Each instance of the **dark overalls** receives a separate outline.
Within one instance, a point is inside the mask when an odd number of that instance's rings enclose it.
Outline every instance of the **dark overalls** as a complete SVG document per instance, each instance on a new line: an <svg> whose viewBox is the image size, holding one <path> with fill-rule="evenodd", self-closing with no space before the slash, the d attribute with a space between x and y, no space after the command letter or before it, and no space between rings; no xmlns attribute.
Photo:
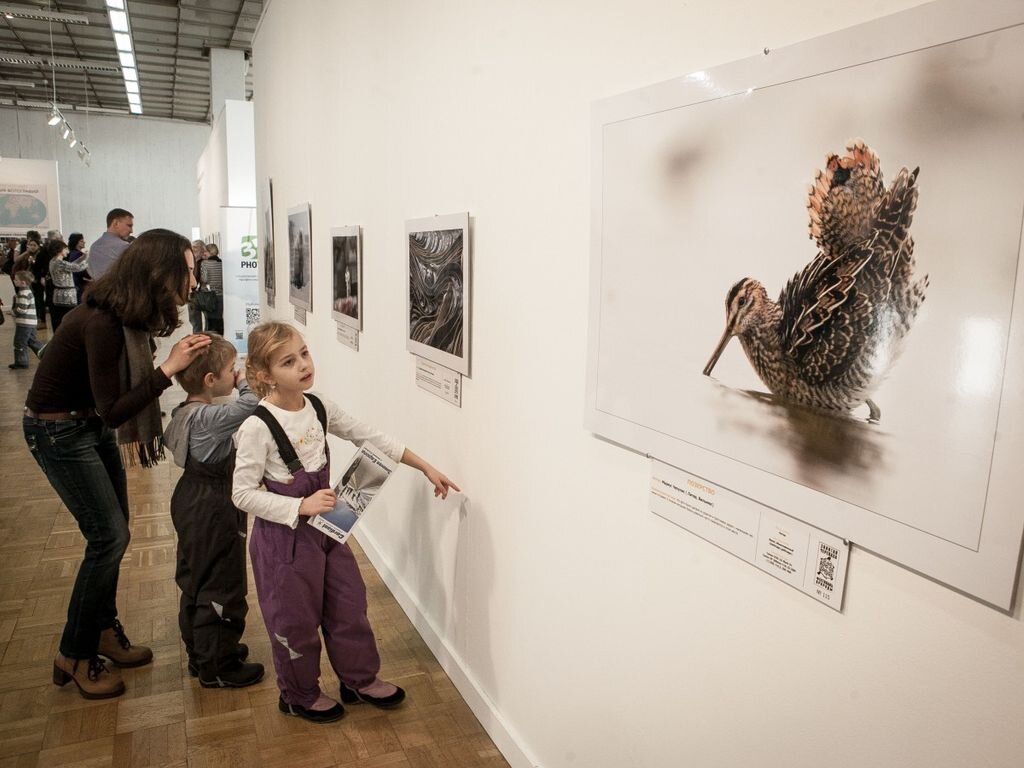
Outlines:
<svg viewBox="0 0 1024 768"><path fill-rule="evenodd" d="M351 548L308 525L305 517L300 517L295 529L257 517L253 526L250 551L260 607L270 638L278 686L285 702L309 708L322 694L319 686L321 641L317 630L321 629L329 660L340 681L356 691L373 683L380 668L379 652L367 615L366 589ZM301 499L329 487L330 453L325 443L327 462L313 473L305 470L283 428L268 410L261 406L253 413L268 425L282 459L292 475L291 483L263 479L268 492ZM326 415L323 404L314 396L306 395L313 405L326 438Z"/></svg>
<svg viewBox="0 0 1024 768"><path fill-rule="evenodd" d="M218 462L202 463L187 455L184 473L177 483L171 502L171 517L178 536L176 581L181 591L179 626L190 659L198 668L201 680L214 680L220 672L238 660L238 645L245 627L247 611L246 536L246 515L234 506L231 499L235 452L233 447L229 456Z"/></svg>

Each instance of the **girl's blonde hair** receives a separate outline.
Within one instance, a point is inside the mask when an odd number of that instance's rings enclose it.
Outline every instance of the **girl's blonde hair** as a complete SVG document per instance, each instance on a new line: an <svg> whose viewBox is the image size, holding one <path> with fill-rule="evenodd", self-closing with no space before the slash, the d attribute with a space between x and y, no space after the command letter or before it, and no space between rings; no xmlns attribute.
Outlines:
<svg viewBox="0 0 1024 768"><path fill-rule="evenodd" d="M269 374L270 367L273 355L293 337L302 335L292 326L284 322L270 321L254 327L249 333L246 363L246 377L250 387L262 397L270 395L271 387L259 378L259 373Z"/></svg>

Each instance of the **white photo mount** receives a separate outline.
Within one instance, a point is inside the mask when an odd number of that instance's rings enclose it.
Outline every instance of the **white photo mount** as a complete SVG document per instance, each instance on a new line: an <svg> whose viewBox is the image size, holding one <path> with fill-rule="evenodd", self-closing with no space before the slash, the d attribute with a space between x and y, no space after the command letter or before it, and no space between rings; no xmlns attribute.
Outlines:
<svg viewBox="0 0 1024 768"><path fill-rule="evenodd" d="M1024 271L1019 268L1022 196L1019 185L1024 139L1019 132L1024 64L1024 6L1011 0L999 0L979 6L962 0L940 0L845 30L595 103L592 126L592 242L586 426L597 434L668 463L851 542L1006 611L1013 605L1024 527L1024 475L1019 470L1024 453ZM928 298L885 385L892 390L921 370L919 386L881 403L883 419L865 446L857 479L835 493L818 490L793 474L766 468L776 457L759 464L703 438L742 421L726 408L714 415L698 440L692 418L680 429L650 418L627 399L627 376L643 382L651 408L661 407L661 388L675 390L675 408L683 409L689 396L679 383L696 380L722 329L726 293L733 281L748 275L762 279L771 298L815 254L805 232L783 246L794 256L790 267L765 275L768 245L733 237L743 229L762 234L762 241L807 227L801 203L769 220L778 226L754 227L750 216L764 214L745 195L752 188L769 209L772 196L799 199L823 155L858 137L879 151L887 185L903 166L921 165L920 194L913 229L919 271L931 274ZM971 404L933 408L939 391L961 397L974 390L986 392L988 451L973 450L985 466L968 474L981 487L973 508L940 498L962 485L943 469L928 469L937 449L946 449L946 466L954 466L959 433L979 422ZM671 242L673 259L701 258L713 268L715 259L750 257L727 281L707 286L659 272L655 290L629 280L652 271L640 258L648 242ZM903 477L873 451L877 437L918 440L925 463L921 476L892 491L902 500L896 514L877 512L876 497L855 504L847 500L884 476L897 487ZM712 237L673 227L669 214L664 229L616 213L609 203L618 197L621 211L644 210L646 198L674 212L718 206L744 226L719 226ZM999 224L999 239L962 251L965 264L981 270L972 282L947 269L949 241L935 235L939 220L994 239L989 221ZM779 145L830 120L849 127L826 125L829 141L813 142L814 157L792 177L779 178L772 163L791 147ZM646 343L637 327L653 336L667 323L707 339L702 355L673 370L687 339L644 347L634 357L652 368L633 366L628 345ZM912 79L887 115L865 127L864 112L848 101L858 76L869 97ZM711 112L730 135L714 134L729 151L708 154L700 144L681 142L679 128ZM974 315L944 313L950 293L968 294L974 283L997 287L1000 299ZM662 155L616 155L616 148L639 146L628 124L650 118ZM944 340L952 368L961 349L985 364L949 377L920 362L935 359ZM993 188L1002 181L1002 206L989 206L985 225L975 211L987 202L964 193L960 213L947 202L959 189ZM847 100L842 109L829 102L800 101L799 93L824 93L841 79L846 86L829 92ZM767 125L751 117L751 108L785 98L792 96ZM665 161L665 176L623 175L652 161ZM645 301L661 309L633 327L627 315ZM734 371L751 370L736 339L728 349ZM720 389L766 391L759 381L741 388L726 379L719 363ZM994 273L986 271L996 259L1011 260L1015 268ZM950 171L980 168L984 158L985 175L969 179ZM717 161L730 155L743 166L737 175ZM919 436L925 428L949 433L947 440ZM629 180L629 186L607 187L613 172ZM720 182L732 194L716 198L713 185ZM937 111L914 99L938 98ZM672 183L673 200L656 197ZM746 128L759 133L759 142L747 140ZM927 334L944 322L944 334ZM743 428L757 430L759 425L748 419ZM995 144L987 135L1009 136ZM918 123L895 115L918 115ZM943 150L949 163L934 161ZM931 156L920 149L931 140Z"/></svg>
<svg viewBox="0 0 1024 768"><path fill-rule="evenodd" d="M356 331L362 331L363 305L363 279L361 227L355 226L335 227L330 230L332 245L332 315L339 327L343 325ZM344 266L340 274L347 275L353 266L356 273L349 278L342 277L346 286L354 284L355 288L354 304L355 316L339 310L339 288L350 293L350 289L339 285L339 256L346 260L354 254L354 264Z"/></svg>
<svg viewBox="0 0 1024 768"><path fill-rule="evenodd" d="M407 259L406 301L407 351L455 371L469 378L470 374L471 326L471 258L469 216L467 212L407 220L405 230L405 248ZM451 311L447 318L437 316L438 311ZM417 335L429 341L413 339Z"/></svg>
<svg viewBox="0 0 1024 768"><path fill-rule="evenodd" d="M309 203L305 203L288 209L288 250L289 254L288 269L289 301L295 306L308 312L312 312L312 264L313 260L312 245L311 209ZM296 285L297 280L303 281L301 286Z"/></svg>

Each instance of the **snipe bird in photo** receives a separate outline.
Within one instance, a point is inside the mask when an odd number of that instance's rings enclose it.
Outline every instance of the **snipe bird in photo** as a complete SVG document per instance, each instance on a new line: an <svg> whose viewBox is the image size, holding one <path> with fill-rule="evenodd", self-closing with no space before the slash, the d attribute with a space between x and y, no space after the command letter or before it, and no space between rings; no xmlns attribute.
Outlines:
<svg viewBox="0 0 1024 768"><path fill-rule="evenodd" d="M911 328L928 286L928 275L914 280L914 241L909 233L918 198L918 170L901 169L888 189L884 185L878 156L859 139L849 143L845 156L828 155L824 170L819 170L808 194L809 233L820 249L815 259L789 281L776 302L769 299L763 285L752 277L740 280L727 293L725 330L703 373L709 376L732 337L738 337L746 355L761 380L775 396L803 405L846 413L866 402L872 422L880 419L880 410L870 397L897 358L902 340Z"/></svg>

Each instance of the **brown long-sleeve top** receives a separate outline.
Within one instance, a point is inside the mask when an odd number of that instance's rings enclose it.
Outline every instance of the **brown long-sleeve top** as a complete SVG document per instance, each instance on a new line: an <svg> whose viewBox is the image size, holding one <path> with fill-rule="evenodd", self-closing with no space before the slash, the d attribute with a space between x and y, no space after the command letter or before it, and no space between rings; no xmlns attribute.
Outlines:
<svg viewBox="0 0 1024 768"><path fill-rule="evenodd" d="M111 312L83 304L68 314L47 346L27 396L26 407L38 413L82 411L93 407L108 427L116 428L134 416L170 386L171 381L158 366L138 387L122 393L120 362L124 345L123 325Z"/></svg>

